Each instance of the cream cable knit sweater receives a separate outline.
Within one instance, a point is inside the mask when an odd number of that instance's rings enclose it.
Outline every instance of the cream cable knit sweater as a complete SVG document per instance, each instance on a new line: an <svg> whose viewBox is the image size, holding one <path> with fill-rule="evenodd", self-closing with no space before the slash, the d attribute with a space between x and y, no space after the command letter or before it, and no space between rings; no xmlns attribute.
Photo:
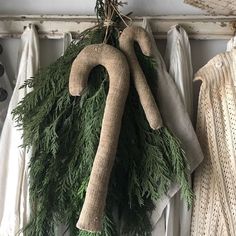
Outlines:
<svg viewBox="0 0 236 236"><path fill-rule="evenodd" d="M196 197L194 204L191 231L192 236L236 236L236 86L236 48L230 52L224 53L216 56L196 74L196 80L201 80L202 82L199 98L197 125L197 132L204 154L204 160L195 173L194 182L194 190Z"/></svg>

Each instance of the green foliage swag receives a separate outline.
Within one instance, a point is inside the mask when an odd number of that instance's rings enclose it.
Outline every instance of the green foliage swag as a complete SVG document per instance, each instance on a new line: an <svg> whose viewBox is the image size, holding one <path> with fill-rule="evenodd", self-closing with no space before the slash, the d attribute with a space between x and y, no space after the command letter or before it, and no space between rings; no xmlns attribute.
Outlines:
<svg viewBox="0 0 236 236"><path fill-rule="evenodd" d="M24 230L26 236L56 236L56 229L59 224L63 223L72 236L100 235L105 236L128 235L132 236L136 235L141 236L151 235L152 228L150 221L150 215L154 208L154 202L166 193L171 183L176 181L181 187L181 191L187 202L191 204L193 195L187 181L187 166L185 156L178 140L164 127L157 131L151 130L147 122L136 91L132 82L125 109L116 158L111 177L107 199L102 234L93 234L81 231L75 227L82 207L93 162L99 141L102 120L109 83L106 70L100 66L96 67L90 74L88 90L80 97L72 97L69 93L68 86L70 69L73 61L80 51L87 45L98 43L102 43L107 29L101 26L84 32L77 43L73 42L63 56L47 68L38 72L36 76L28 80L24 86L33 87L33 91L26 96L13 113L19 125L23 130L24 148L32 148L33 154L30 163L30 194L32 211L31 220ZM136 44L136 53L151 88L155 90L157 81L156 66L154 60L142 54L140 49ZM110 26L107 43L119 48L118 41L119 29L115 26Z"/></svg>

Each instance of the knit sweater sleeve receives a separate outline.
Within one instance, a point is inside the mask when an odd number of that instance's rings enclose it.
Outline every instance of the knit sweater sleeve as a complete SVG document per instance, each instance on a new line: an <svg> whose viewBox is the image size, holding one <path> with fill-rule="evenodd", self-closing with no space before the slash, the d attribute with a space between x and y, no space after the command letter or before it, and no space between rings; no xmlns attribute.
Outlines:
<svg viewBox="0 0 236 236"><path fill-rule="evenodd" d="M191 231L191 235L212 235L216 236L224 235L228 236L232 235L236 235L236 170L235 166L236 146L236 124L235 120L236 114L236 105L235 72L235 57L236 51L234 50L230 52L218 55L208 62L196 75L196 80L202 80L202 85L200 90L197 121L197 133L204 155L204 159L202 163L196 171L194 177L194 190L196 197L194 203Z"/></svg>

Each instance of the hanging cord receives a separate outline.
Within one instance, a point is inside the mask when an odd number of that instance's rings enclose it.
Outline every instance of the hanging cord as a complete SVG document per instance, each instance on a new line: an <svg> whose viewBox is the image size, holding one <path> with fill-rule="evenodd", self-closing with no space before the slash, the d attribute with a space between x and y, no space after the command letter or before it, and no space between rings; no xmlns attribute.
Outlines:
<svg viewBox="0 0 236 236"><path fill-rule="evenodd" d="M114 9L112 9L111 5L111 3L112 5L111 0L105 0L104 8L105 16L104 22L103 23L105 27L106 25L106 29L105 36L103 42L103 43L107 43L108 37L107 37L108 35L109 27L113 25L114 23L112 19L113 19L114 13Z"/></svg>
<svg viewBox="0 0 236 236"><path fill-rule="evenodd" d="M133 20L129 17L121 13L117 8L117 6L113 6L115 5L111 3L111 5L116 13L126 26L128 26L128 25L125 20L126 19L130 21L131 23L132 21ZM122 6L126 3L121 3L123 4L119 6Z"/></svg>
<svg viewBox="0 0 236 236"><path fill-rule="evenodd" d="M123 7L123 6L128 3L124 2L119 2L116 0L105 0L104 7L104 19L103 23L105 27L106 25L106 31L105 36L103 42L103 43L107 43L108 37L109 27L110 27L116 23L113 20L114 16L117 15L125 25L127 28L128 24L126 22L127 20L131 21L133 20L129 17L121 13L118 9L119 6Z"/></svg>

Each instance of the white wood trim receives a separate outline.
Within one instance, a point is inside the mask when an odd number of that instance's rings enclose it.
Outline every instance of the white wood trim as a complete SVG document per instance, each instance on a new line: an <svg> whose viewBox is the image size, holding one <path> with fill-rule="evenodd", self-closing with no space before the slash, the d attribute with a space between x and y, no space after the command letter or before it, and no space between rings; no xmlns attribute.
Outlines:
<svg viewBox="0 0 236 236"><path fill-rule="evenodd" d="M58 39L62 38L65 32L71 32L76 35L86 29L95 25L97 21L95 16L62 15L0 15L0 38L19 38L23 31L24 27L31 23L36 24L39 29L40 38ZM172 25L180 24L188 33L191 39L209 40L218 39L228 39L234 35L235 29L236 16L221 16L199 15L174 15L172 16L146 16L149 20L154 34L156 38L165 38L167 32ZM134 24L141 25L144 17L133 17Z"/></svg>

